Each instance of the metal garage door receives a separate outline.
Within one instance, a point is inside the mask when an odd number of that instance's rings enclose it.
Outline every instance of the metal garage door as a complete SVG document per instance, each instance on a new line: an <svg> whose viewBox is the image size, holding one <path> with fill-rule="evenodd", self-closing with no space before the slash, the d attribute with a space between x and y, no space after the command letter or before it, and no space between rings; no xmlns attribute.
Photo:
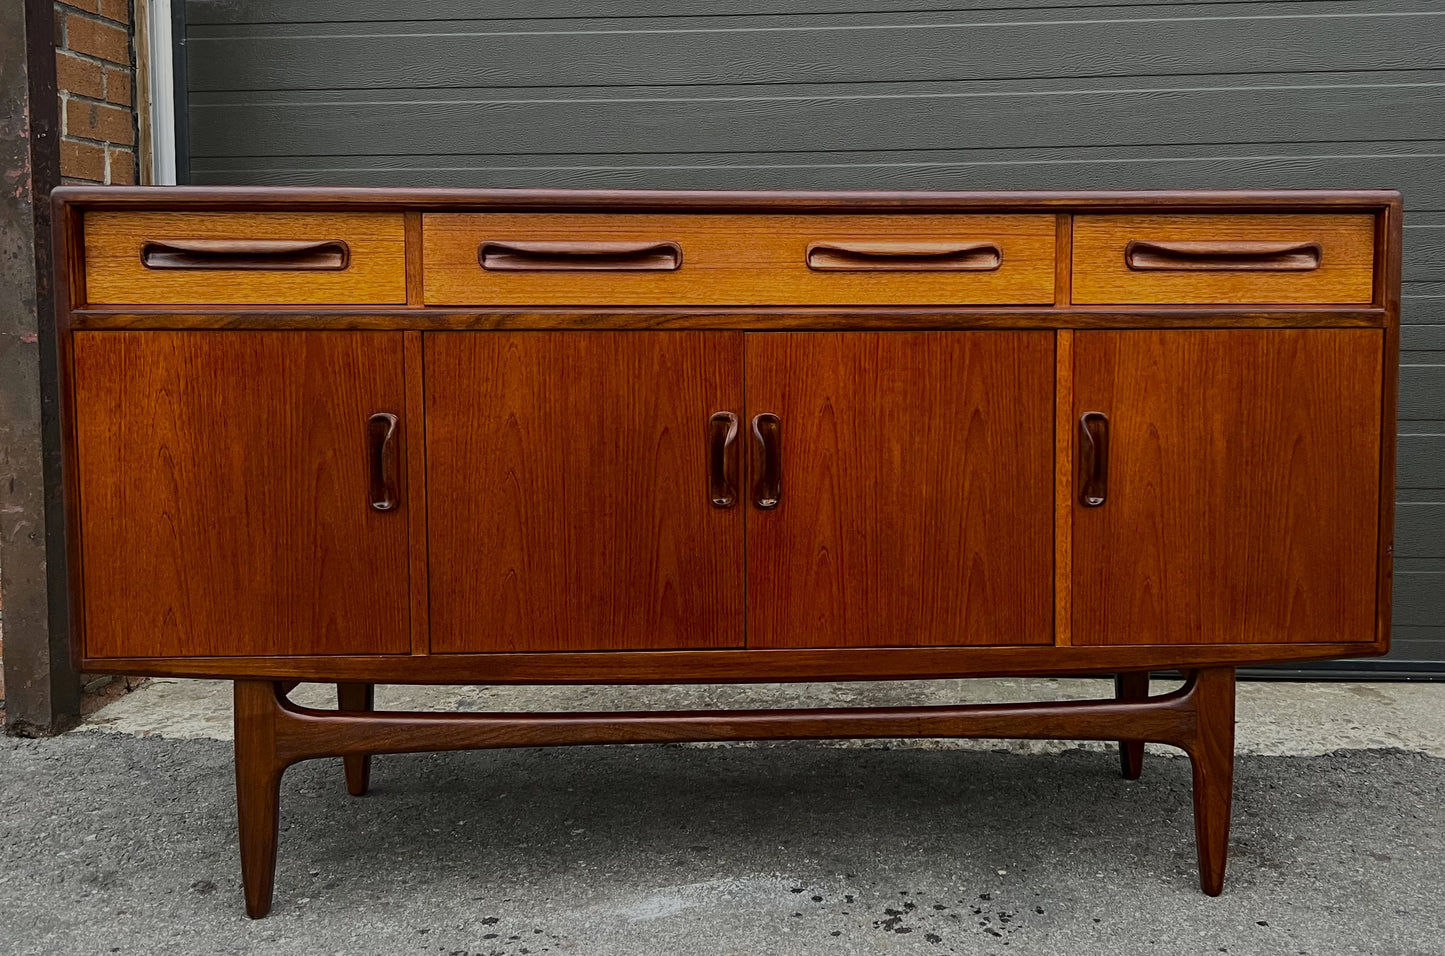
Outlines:
<svg viewBox="0 0 1445 956"><path fill-rule="evenodd" d="M1351 667L1445 670L1445 87L1445 11L1438 0L1332 0L1204 3L1071 0L539 0L513 6L458 0L190 0L179 10L181 178L200 184L284 184L797 188L1397 187L1405 191L1407 211L1394 653L1386 660Z"/></svg>

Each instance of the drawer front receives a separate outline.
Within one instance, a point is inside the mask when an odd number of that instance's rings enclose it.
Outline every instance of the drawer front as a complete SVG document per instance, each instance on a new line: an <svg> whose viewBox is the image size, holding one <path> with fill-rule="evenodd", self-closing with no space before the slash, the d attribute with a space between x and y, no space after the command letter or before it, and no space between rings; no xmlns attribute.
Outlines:
<svg viewBox="0 0 1445 956"><path fill-rule="evenodd" d="M851 305L1048 304L1053 302L1056 219L1050 215L735 215L439 213L424 215L424 292L427 305Z"/></svg>
<svg viewBox="0 0 1445 956"><path fill-rule="evenodd" d="M84 215L85 299L92 304L397 304L406 302L404 228L402 215L381 213L229 212L140 212L96 211Z"/></svg>
<svg viewBox="0 0 1445 956"><path fill-rule="evenodd" d="M1206 303L1237 304L1367 304L1373 301L1375 216L1367 214L1193 215L1079 215L1074 219L1072 302L1080 304Z"/></svg>

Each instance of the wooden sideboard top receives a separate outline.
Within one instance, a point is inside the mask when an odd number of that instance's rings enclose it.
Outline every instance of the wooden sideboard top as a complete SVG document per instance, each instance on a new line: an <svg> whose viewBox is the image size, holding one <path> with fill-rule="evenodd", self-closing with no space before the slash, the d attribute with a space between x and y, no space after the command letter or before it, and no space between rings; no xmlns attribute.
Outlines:
<svg viewBox="0 0 1445 956"><path fill-rule="evenodd" d="M54 204L113 208L182 209L228 208L275 209L457 209L524 210L542 208L557 210L706 212L782 210L827 212L848 211L886 211L1057 210L1061 208L1157 211L1180 209L1257 210L1270 207L1381 208L1401 205L1401 193L1387 189L1337 190L1105 190L1013 191L709 191L705 190L386 188L352 187L146 187L66 185L52 191Z"/></svg>

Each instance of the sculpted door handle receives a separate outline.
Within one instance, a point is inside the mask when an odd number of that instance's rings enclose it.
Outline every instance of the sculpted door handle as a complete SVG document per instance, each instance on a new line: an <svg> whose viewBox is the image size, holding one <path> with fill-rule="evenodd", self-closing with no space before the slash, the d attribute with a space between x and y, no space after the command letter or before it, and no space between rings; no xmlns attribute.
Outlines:
<svg viewBox="0 0 1445 956"><path fill-rule="evenodd" d="M1079 503L1085 507L1098 507L1105 503L1107 496L1109 443L1109 421L1106 415L1100 412L1085 412L1079 420L1079 449L1078 454L1079 490Z"/></svg>
<svg viewBox="0 0 1445 956"><path fill-rule="evenodd" d="M398 418L394 414L382 412L371 415L368 421L368 439L371 455L370 503L372 508L382 513L395 510L399 500L398 488L399 458L396 437Z"/></svg>
<svg viewBox="0 0 1445 956"><path fill-rule="evenodd" d="M1314 271L1322 265L1322 249L1318 242L1221 241L1159 242L1133 239L1125 248L1125 261L1129 269L1139 271Z"/></svg>
<svg viewBox="0 0 1445 956"><path fill-rule="evenodd" d="M682 248L676 241L619 242L615 241L517 241L487 240L478 245L478 262L484 270L495 271L677 271L682 265Z"/></svg>
<svg viewBox="0 0 1445 956"><path fill-rule="evenodd" d="M814 242L808 246L806 256L807 267L816 271L996 271L1002 263L1001 251L995 242L860 242Z"/></svg>
<svg viewBox="0 0 1445 956"><path fill-rule="evenodd" d="M731 412L719 412L712 415L709 422L709 495L713 507L727 509L736 503L737 487L736 475L737 471L736 439L738 431L738 416Z"/></svg>
<svg viewBox="0 0 1445 956"><path fill-rule="evenodd" d="M753 503L755 507L766 510L775 508L780 504L781 489L780 432L781 420L777 414L763 412L752 419L752 430L758 448L757 475L753 492Z"/></svg>
<svg viewBox="0 0 1445 956"><path fill-rule="evenodd" d="M349 246L341 240L308 241L276 240L178 240L145 242L141 250L141 262L146 268L163 270L337 271L346 269L349 263Z"/></svg>

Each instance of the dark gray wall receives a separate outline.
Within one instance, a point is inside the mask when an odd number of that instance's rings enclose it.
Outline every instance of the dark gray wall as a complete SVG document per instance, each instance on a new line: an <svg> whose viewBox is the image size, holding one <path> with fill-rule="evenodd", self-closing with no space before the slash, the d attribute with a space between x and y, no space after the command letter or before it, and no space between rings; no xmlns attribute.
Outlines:
<svg viewBox="0 0 1445 956"><path fill-rule="evenodd" d="M185 4L190 176L198 184L285 184L787 188L1392 187L1404 190L1407 208L1395 644L1397 660L1445 660L1445 5L1438 0L1227 0L1213 3L1056 0L536 0L524 5L448 0L403 4L388 0L190 0Z"/></svg>

